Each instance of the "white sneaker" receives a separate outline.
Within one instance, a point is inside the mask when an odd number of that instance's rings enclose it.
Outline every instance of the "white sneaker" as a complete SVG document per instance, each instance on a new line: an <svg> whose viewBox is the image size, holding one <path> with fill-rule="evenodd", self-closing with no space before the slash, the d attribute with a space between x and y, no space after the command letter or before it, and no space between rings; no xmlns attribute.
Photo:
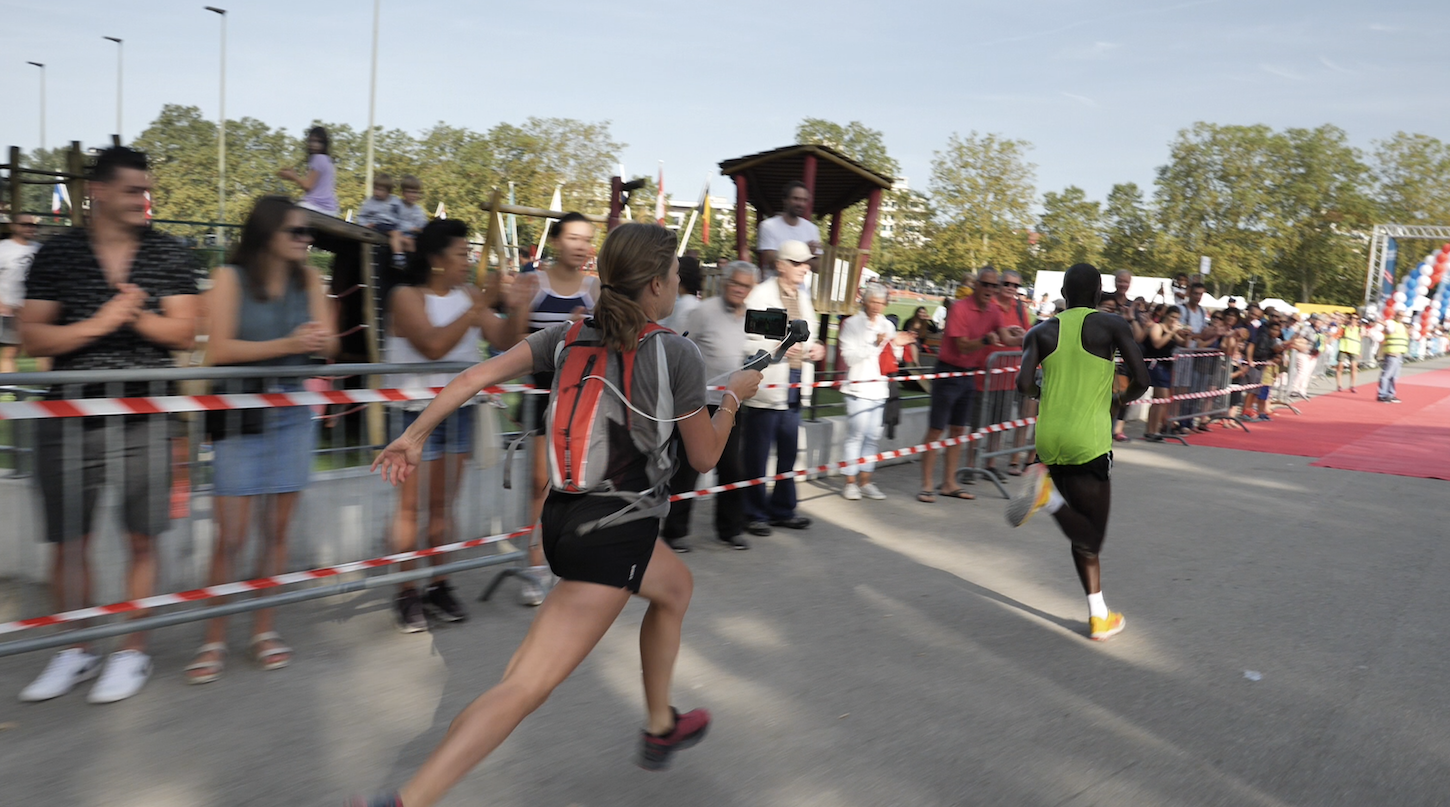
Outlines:
<svg viewBox="0 0 1450 807"><path fill-rule="evenodd" d="M95 704L112 703L126 699L136 694L148 680L151 673L151 659L146 653L133 650L123 650L111 654L99 680L92 688L87 698L88 702Z"/></svg>
<svg viewBox="0 0 1450 807"><path fill-rule="evenodd" d="M18 695L22 702L39 702L55 698L66 693L76 685L92 678L99 674L101 667L101 658L80 648L70 648L56 654L41 674Z"/></svg>
<svg viewBox="0 0 1450 807"><path fill-rule="evenodd" d="M862 488L854 483L847 483L842 492L843 498L852 501L856 501L862 499Z"/></svg>
<svg viewBox="0 0 1450 807"><path fill-rule="evenodd" d="M887 498L885 494L873 483L868 483L860 487L860 494L866 498L873 500L883 500Z"/></svg>
<svg viewBox="0 0 1450 807"><path fill-rule="evenodd" d="M519 575L524 579L519 596L519 603L528 606L538 606L542 604L553 584L553 576L546 565L523 570Z"/></svg>

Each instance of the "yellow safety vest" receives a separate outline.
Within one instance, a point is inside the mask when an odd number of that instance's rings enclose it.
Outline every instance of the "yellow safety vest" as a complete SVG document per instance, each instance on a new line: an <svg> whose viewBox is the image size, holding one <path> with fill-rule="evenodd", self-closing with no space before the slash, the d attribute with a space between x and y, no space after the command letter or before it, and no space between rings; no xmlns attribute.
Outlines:
<svg viewBox="0 0 1450 807"><path fill-rule="evenodd" d="M1384 343L1384 351L1386 355L1403 355L1408 352L1409 344L1408 331L1406 327L1399 323L1391 322L1386 324L1386 337Z"/></svg>
<svg viewBox="0 0 1450 807"><path fill-rule="evenodd" d="M1339 351L1342 353L1358 355L1361 349L1362 341L1361 328L1357 325L1351 325L1345 327L1339 341Z"/></svg>

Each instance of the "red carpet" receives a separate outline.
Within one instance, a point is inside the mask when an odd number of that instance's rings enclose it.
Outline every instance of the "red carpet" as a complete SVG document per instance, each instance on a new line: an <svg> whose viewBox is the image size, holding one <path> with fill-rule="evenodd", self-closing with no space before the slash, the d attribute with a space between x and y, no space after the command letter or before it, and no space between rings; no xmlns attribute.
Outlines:
<svg viewBox="0 0 1450 807"><path fill-rule="evenodd" d="M1397 392L1403 403L1396 405L1377 403L1374 385L1361 385L1359 393L1339 392L1296 403L1300 416L1281 408L1271 423L1248 423L1249 432L1216 428L1213 432L1187 438L1196 445L1319 458L1315 466L1425 478L1450 479L1450 370L1440 370L1401 378Z"/></svg>

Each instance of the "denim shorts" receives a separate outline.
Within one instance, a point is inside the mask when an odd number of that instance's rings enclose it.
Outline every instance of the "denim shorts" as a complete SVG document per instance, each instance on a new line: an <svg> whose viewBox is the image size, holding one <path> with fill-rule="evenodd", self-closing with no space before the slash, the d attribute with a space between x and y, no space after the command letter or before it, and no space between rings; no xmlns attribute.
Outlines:
<svg viewBox="0 0 1450 807"><path fill-rule="evenodd" d="M445 454L452 455L467 455L472 453L474 440L475 410L473 406L464 406L445 418L429 435L423 447L422 461L429 462L442 458ZM422 412L404 411L401 423L394 436L399 436L417 420Z"/></svg>

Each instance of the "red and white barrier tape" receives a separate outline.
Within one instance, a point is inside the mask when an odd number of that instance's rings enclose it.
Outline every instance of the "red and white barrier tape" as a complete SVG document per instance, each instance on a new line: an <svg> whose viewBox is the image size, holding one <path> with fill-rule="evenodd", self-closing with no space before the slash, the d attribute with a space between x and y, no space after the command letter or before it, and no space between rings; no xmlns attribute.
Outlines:
<svg viewBox="0 0 1450 807"><path fill-rule="evenodd" d="M44 627L272 588L451 553L529 535L534 529L529 527L502 534L478 538L437 547L340 564L333 566L149 597L0 624L0 635ZM1035 416L990 425L968 434L883 452L872 456L840 461L744 481L723 484L670 496L670 502L699 498L783 480L808 478L853 465L905 457L984 439L990 435L1027 427L1036 423ZM1133 403L1170 403L1174 401L1213 397L1227 393L1261 388L1266 385L1256 384L1185 394L1167 399L1141 400ZM272 397L268 396L232 396L237 397Z"/></svg>
<svg viewBox="0 0 1450 807"><path fill-rule="evenodd" d="M219 411L306 406L318 406L432 400L443 388L360 389L249 394L240 393L190 396L165 396L0 402L0 420L15 420L146 414L151 415L188 412ZM1014 373L1018 367L983 371L970 371L893 377L893 380L920 380ZM506 384L485 388L483 394L519 393L546 394L550 391L528 384ZM840 386L856 382L839 379L819 382L761 385L761 389Z"/></svg>
<svg viewBox="0 0 1450 807"><path fill-rule="evenodd" d="M315 569L155 596L0 624L0 635L43 627L171 605L251 592L421 559L491 544L513 538L530 535L531 527L509 533L483 537L437 547Z"/></svg>

